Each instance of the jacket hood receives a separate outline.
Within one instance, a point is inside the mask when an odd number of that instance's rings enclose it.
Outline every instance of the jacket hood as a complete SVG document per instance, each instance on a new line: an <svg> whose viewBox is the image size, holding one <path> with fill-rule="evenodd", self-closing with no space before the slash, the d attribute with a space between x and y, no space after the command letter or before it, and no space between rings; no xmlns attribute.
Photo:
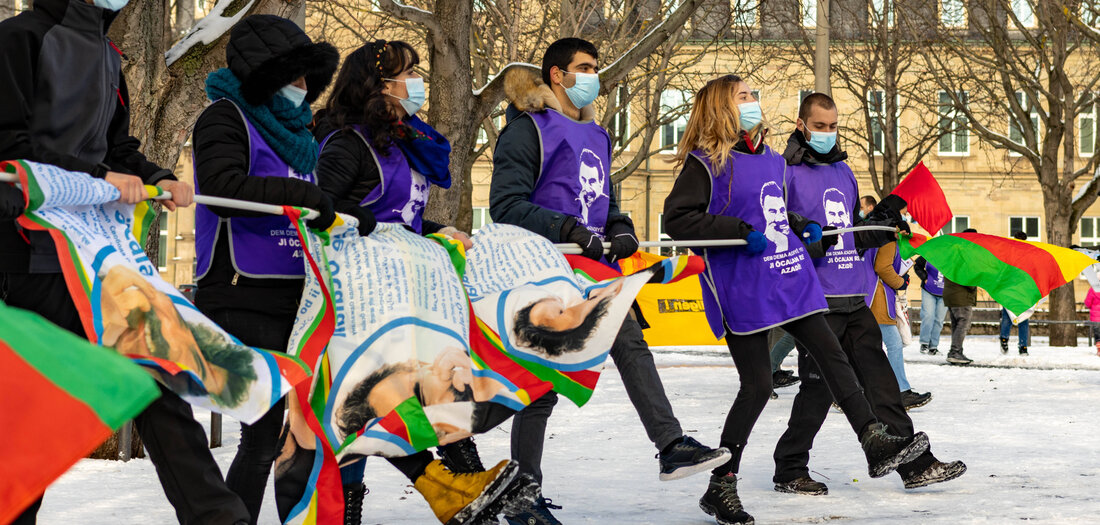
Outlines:
<svg viewBox="0 0 1100 525"><path fill-rule="evenodd" d="M788 165L796 165L800 164L819 165L833 164L839 162L845 161L848 157L847 153L839 150L839 144L835 145L832 150L825 154L820 154L809 146L802 132L796 129L789 137L783 155Z"/></svg>
<svg viewBox="0 0 1100 525"><path fill-rule="evenodd" d="M110 25L118 17L118 12L90 5L82 0L34 0L33 4L34 10L42 12L57 23L80 30L95 32L100 32L105 35Z"/></svg>
<svg viewBox="0 0 1100 525"><path fill-rule="evenodd" d="M531 69L526 67L512 67L505 73L504 88L506 98L517 110L534 112L552 109L562 113L562 105L550 87L543 82L540 76ZM595 119L595 111L591 104L580 109L580 120L585 121Z"/></svg>
<svg viewBox="0 0 1100 525"><path fill-rule="evenodd" d="M226 49L227 66L241 82L241 91L247 103L254 105L263 105L280 89L300 77L305 76L307 85L306 100L311 103L317 99L331 81L339 62L339 54L333 46L327 43L315 43L296 25L290 20L273 15L252 15L241 20L232 30Z"/></svg>

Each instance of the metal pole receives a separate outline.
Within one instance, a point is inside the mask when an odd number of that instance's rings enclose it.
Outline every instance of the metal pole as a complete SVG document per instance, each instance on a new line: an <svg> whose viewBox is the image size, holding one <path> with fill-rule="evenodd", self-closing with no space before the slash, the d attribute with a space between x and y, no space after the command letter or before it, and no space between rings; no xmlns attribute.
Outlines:
<svg viewBox="0 0 1100 525"><path fill-rule="evenodd" d="M815 91L831 96L830 72L831 64L829 45L830 39L829 13L830 5L830 0L817 0L815 55L814 63L815 79Z"/></svg>
<svg viewBox="0 0 1100 525"><path fill-rule="evenodd" d="M210 446L210 448L216 448L222 446L222 414L215 412L211 412Z"/></svg>
<svg viewBox="0 0 1100 525"><path fill-rule="evenodd" d="M132 435L132 421L126 421L119 430L118 444L119 450L119 457L122 461L126 462L131 459Z"/></svg>
<svg viewBox="0 0 1100 525"><path fill-rule="evenodd" d="M719 240L667 241L648 241L639 243L639 248L648 248L655 247L659 248L674 247L690 248L695 247L714 247L747 245L747 241L740 239L721 239ZM862 231L887 231L896 232L897 228L886 226L858 226L825 231L822 235L836 235L844 233ZM582 250L578 245L571 243L561 243L553 245L563 254L581 254ZM609 247L605 247L604 253L609 253Z"/></svg>

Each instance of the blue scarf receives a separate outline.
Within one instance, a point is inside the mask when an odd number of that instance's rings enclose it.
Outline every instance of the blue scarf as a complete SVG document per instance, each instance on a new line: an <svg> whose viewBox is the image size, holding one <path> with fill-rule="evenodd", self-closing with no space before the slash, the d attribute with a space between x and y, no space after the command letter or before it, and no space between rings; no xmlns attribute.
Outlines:
<svg viewBox="0 0 1100 525"><path fill-rule="evenodd" d="M414 115L402 121L408 128L403 129L399 128L393 141L402 151L412 169L425 176L428 181L437 186L446 189L451 186L451 178L449 170L449 156L451 148L448 140L426 123Z"/></svg>
<svg viewBox="0 0 1100 525"><path fill-rule="evenodd" d="M307 126L312 122L312 113L309 104L304 103L299 106L292 106L291 102L283 97L276 95L264 105L254 106L247 103L240 92L241 82L228 68L221 68L210 73L206 80L206 93L209 100L214 101L224 98L234 102L242 111L252 125L258 130L265 141L280 158L296 171L302 174L314 173L318 157L318 145Z"/></svg>

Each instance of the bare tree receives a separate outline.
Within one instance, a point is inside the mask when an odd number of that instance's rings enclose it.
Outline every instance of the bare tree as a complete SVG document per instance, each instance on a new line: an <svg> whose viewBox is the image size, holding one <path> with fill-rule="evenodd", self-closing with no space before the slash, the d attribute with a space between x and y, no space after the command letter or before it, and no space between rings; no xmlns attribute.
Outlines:
<svg viewBox="0 0 1100 525"><path fill-rule="evenodd" d="M1095 7L1091 1L1083 8L1079 0L971 0L968 5L969 29L940 29L936 45L927 47L923 57L940 88L948 94L954 110L965 117L971 131L985 143L1005 153L1006 172L1031 171L1041 186L1048 243L1069 247L1082 214L1096 200L1100 182L1097 171L1100 155L1079 158L1076 128L1080 115L1095 116L1094 96L1100 85L1100 72L1095 68L1100 35L1084 21L1095 21ZM1052 319L1075 319L1074 287L1064 285L1051 293L1050 310ZM1051 332L1051 346L1076 346L1075 329L1067 325L1054 325ZM1090 151L1095 149L1095 127L1087 131Z"/></svg>

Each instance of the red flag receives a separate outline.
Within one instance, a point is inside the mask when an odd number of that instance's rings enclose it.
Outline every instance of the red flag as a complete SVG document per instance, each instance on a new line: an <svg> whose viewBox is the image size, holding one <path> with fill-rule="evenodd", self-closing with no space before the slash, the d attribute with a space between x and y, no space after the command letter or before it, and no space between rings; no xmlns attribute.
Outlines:
<svg viewBox="0 0 1100 525"><path fill-rule="evenodd" d="M940 186L932 174L921 161L891 193L905 201L909 212L917 223L928 232L933 235L940 231L951 219L953 215Z"/></svg>

